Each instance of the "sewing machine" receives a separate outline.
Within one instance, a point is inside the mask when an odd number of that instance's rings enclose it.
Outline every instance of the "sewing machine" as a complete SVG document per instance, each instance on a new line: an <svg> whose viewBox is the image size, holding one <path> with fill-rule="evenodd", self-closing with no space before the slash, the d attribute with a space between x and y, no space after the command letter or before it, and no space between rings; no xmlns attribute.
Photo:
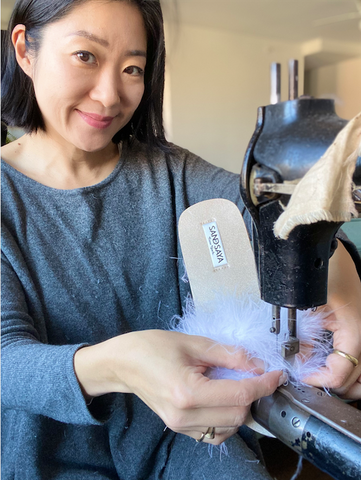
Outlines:
<svg viewBox="0 0 361 480"><path fill-rule="evenodd" d="M309 169L323 154L347 122L336 115L333 100L298 97L298 66L296 61L291 61L289 68L289 101L280 102L280 67L277 63L272 66L271 81L271 105L259 108L256 129L249 144L242 167L240 191L246 208L253 219L253 230L250 234L257 266L261 298L273 306L271 318L267 327L279 338L279 347L284 358L291 363L299 350L299 341L297 337L297 310L316 308L327 303L327 284L329 259L333 246L334 235L342 224L324 221L296 227L286 240L276 238L273 232L273 225L283 211L283 206L287 204L295 186L290 181L302 178ZM252 408L253 417L260 425L318 467L338 480L361 478L361 411L319 389L311 387L295 387L290 384L279 388L272 396L264 398L255 403ZM361 185L361 159L359 156L353 180L356 185ZM361 188L355 186L353 194L355 204L360 212ZM282 307L288 310L287 326L282 330L280 311Z"/></svg>

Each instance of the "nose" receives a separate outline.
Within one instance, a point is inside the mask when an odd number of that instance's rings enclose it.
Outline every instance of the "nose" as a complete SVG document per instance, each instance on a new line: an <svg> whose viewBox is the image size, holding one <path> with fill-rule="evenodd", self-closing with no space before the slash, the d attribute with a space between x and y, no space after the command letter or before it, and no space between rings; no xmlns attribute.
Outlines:
<svg viewBox="0 0 361 480"><path fill-rule="evenodd" d="M121 83L121 79L119 75L113 72L103 71L98 73L89 94L91 99L100 102L105 108L109 109L119 104L120 102L122 86Z"/></svg>

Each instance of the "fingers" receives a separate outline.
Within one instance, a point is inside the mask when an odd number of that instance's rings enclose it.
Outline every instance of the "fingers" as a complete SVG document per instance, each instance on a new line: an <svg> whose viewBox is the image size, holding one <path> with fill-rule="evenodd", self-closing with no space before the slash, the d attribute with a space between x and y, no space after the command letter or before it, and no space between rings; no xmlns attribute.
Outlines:
<svg viewBox="0 0 361 480"><path fill-rule="evenodd" d="M250 407L250 405L246 406L234 407L219 407L188 410L174 412L173 416L168 416L166 424L171 430L179 432L188 431L202 431L204 425L210 425L217 428L217 431L225 429L237 428L244 424L247 418Z"/></svg>
<svg viewBox="0 0 361 480"><path fill-rule="evenodd" d="M350 312L350 308L344 307L331 315L331 318L325 322L325 327L333 332L333 347L338 350L344 352L357 358L361 355L361 318L359 318L359 314L357 311L357 318L355 312Z"/></svg>
<svg viewBox="0 0 361 480"><path fill-rule="evenodd" d="M238 427L234 428L216 428L214 434L214 438L208 438L205 434L209 427L199 427L199 430L194 430L196 429L190 431L186 430L178 431L177 433L184 434L192 438L200 443L204 443L216 445L219 445L233 435L238 432Z"/></svg>
<svg viewBox="0 0 361 480"><path fill-rule="evenodd" d="M333 332L333 341L334 349L344 352L359 360L361 364L361 320L359 316L359 310L351 301L348 305L338 306L327 318L325 322L325 327ZM345 392L356 380L358 375L352 362L348 359L337 353L331 353L326 360L326 366L322 368L315 374L305 379L306 382L312 385L334 389L337 394ZM332 306L327 306L328 310Z"/></svg>
<svg viewBox="0 0 361 480"><path fill-rule="evenodd" d="M252 372L256 374L262 374L264 371L263 364L257 359L251 359L245 350L226 345L222 345L204 337L194 336L189 337L192 341L192 349L191 354L193 361L199 361L202 365L206 365L209 367L215 367L227 368L233 370L237 369Z"/></svg>
<svg viewBox="0 0 361 480"><path fill-rule="evenodd" d="M209 367L222 367L230 369L241 369L256 372L263 372L247 355L243 350L217 344L213 341L203 337L189 336L176 332L146 331L129 334L129 341L132 348L128 347L127 352L133 352L130 372L125 379L130 392L134 393L156 413L160 416L166 425L174 431L199 439L209 426L216 427L217 431L215 439L207 439L207 443L220 443L233 434L246 419L250 406L255 400L273 393L280 383L284 382L281 371L268 372L257 377L237 381L221 379L213 380L204 375Z"/></svg>
<svg viewBox="0 0 361 480"><path fill-rule="evenodd" d="M352 387L355 383L358 383L361 373L361 366L360 363L357 367L353 366L352 370L349 376L339 385L332 387L332 391L338 395L342 396L347 394L347 393ZM355 397L351 397L349 398L353 398Z"/></svg>
<svg viewBox="0 0 361 480"><path fill-rule="evenodd" d="M208 425L219 428L234 428L243 425L247 417L250 406L255 400L273 393L281 382L285 381L281 371L267 373L259 377L239 381L227 380L210 380L203 377L204 381L200 384L193 386L193 393L188 387L180 397L171 399L164 404L165 408L162 409L161 416L168 427L177 432L184 430L195 430L199 431L201 426Z"/></svg>
<svg viewBox="0 0 361 480"><path fill-rule="evenodd" d="M332 313L327 317L325 324L327 328L334 332L333 340L334 342L334 348L353 356L361 361L361 283L353 261L344 246L340 241L338 247L330 261L329 268L328 297L326 310ZM319 374L312 377L312 384L320 383L330 388L336 389L347 390L349 386L355 383L358 376L351 362L339 355L333 354L328 356L326 363L326 368L322 369Z"/></svg>
<svg viewBox="0 0 361 480"><path fill-rule="evenodd" d="M342 396L346 399L351 400L361 400L361 374L357 379L355 383L346 391L344 393Z"/></svg>
<svg viewBox="0 0 361 480"><path fill-rule="evenodd" d="M332 389L333 393L346 399L359 400L361 399L361 366L354 368L350 376L345 380L343 375L336 377L325 368L317 374L304 380L305 382L316 387L324 387Z"/></svg>
<svg viewBox="0 0 361 480"><path fill-rule="evenodd" d="M285 379L282 371L272 371L256 377L240 380L242 381L216 379L218 380L211 380L203 376L197 378L202 387L197 389L197 404L193 405L193 408L198 408L206 405L209 407L230 407L247 406L262 397L272 394L280 384L284 383Z"/></svg>
<svg viewBox="0 0 361 480"><path fill-rule="evenodd" d="M178 399L171 399L163 404L163 408L158 413L169 428L174 431L188 435L198 440L202 432L206 432L205 425L215 427L217 432L216 439L207 443L219 444L235 432L239 427L245 423L251 405L255 400L273 393L279 385L285 381L284 375L280 371L265 373L259 377L239 381L227 380L210 380L204 377L204 383L195 386L194 395L188 387L183 395L181 403Z"/></svg>
<svg viewBox="0 0 361 480"><path fill-rule="evenodd" d="M344 352L356 358L361 364L361 333L360 322L355 319L355 312L351 312L345 307L333 313L326 322L326 327L334 332L333 339L334 349ZM331 353L326 360L326 366L320 369L319 372L304 380L312 385L324 387L344 391L348 389L350 385L356 381L357 375L354 364L348 359L336 353Z"/></svg>
<svg viewBox="0 0 361 480"><path fill-rule="evenodd" d="M237 432L239 427L246 421L249 411L251 403L259 398L272 394L278 386L282 384L286 379L285 375L281 371L267 373L259 377L237 381L209 380L212 389L218 386L223 391L225 386L229 388L229 381L234 386L238 387L233 398L233 402L238 403L236 406L201 408L187 409L183 414L178 417L179 425L168 425L171 430L187 435L196 440L211 444L218 445ZM210 425L215 428L215 434L214 438L208 438L202 434L206 433L209 427L196 426L198 425ZM212 402L208 401L208 405Z"/></svg>
<svg viewBox="0 0 361 480"><path fill-rule="evenodd" d="M361 372L361 363L360 358L358 367L355 367L350 360L333 353L326 358L326 367L322 368L315 374L305 379L305 382L311 385L333 389L337 394L341 394L348 390L350 386L356 382Z"/></svg>

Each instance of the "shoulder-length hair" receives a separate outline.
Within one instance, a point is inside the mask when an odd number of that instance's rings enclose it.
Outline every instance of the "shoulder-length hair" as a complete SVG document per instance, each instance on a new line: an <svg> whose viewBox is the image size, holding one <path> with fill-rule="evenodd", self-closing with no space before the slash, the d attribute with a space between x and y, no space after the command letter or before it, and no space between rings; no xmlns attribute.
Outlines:
<svg viewBox="0 0 361 480"><path fill-rule="evenodd" d="M9 126L21 127L28 133L40 130L46 131L44 121L36 99L32 80L26 75L17 63L10 35L17 24L23 24L26 28L26 47L35 57L41 47L42 33L44 27L59 20L67 15L72 9L89 0L17 0L10 20L8 30L3 39L1 76L2 80L2 120ZM123 140L131 140L136 139L151 146L156 146L166 150L167 144L164 132L162 115L163 111L164 78L165 64L165 51L163 17L159 0L110 0L114 1L125 1L135 5L142 14L147 36L147 60L144 79L145 85L144 95L130 122L119 131L113 138L113 142L117 143Z"/></svg>

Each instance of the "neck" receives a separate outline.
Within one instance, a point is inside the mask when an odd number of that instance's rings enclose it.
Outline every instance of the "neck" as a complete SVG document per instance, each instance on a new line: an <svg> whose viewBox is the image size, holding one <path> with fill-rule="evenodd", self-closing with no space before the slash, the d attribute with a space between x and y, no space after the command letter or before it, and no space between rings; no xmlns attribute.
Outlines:
<svg viewBox="0 0 361 480"><path fill-rule="evenodd" d="M65 146L49 137L43 132L37 132L37 133L25 136L15 142L17 149L16 154L11 162L4 156L5 160L26 175L48 186L61 189L70 189L79 188L96 184L105 179L114 169L119 159L119 147L111 142L111 143L101 150L94 152L87 152L76 148L72 145Z"/></svg>

